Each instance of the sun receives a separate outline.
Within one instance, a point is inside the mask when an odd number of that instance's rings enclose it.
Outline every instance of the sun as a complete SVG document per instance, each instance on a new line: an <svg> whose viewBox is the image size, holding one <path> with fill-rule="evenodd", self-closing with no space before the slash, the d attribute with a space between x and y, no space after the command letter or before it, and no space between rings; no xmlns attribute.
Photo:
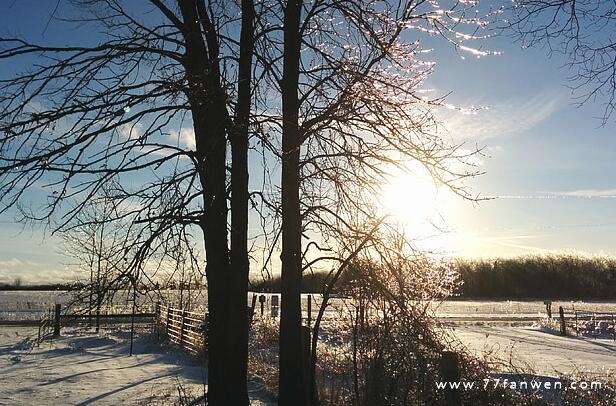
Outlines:
<svg viewBox="0 0 616 406"><path fill-rule="evenodd" d="M387 181L381 188L381 193L378 197L378 204L384 214L388 215L392 221L400 226L408 237L412 239L417 247L432 252L454 250L451 232L447 225L447 216L450 214L454 199L454 195L446 186L440 185L420 163L413 162L407 164L402 168L396 167L388 171Z"/></svg>

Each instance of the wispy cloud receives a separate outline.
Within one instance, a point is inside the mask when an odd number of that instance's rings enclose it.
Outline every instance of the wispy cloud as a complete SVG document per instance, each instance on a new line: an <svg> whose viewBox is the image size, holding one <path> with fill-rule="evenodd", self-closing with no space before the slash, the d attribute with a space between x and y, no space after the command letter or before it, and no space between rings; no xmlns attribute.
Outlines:
<svg viewBox="0 0 616 406"><path fill-rule="evenodd" d="M74 281L78 276L77 272L72 268L59 266L50 268L50 264L31 261L22 260L15 258L6 260L0 261L0 283L12 283L18 278L25 283L40 283L64 281Z"/></svg>
<svg viewBox="0 0 616 406"><path fill-rule="evenodd" d="M180 147L185 147L193 150L196 148L195 135L193 128L184 127L179 130L172 130L169 136L172 140L176 141Z"/></svg>
<svg viewBox="0 0 616 406"><path fill-rule="evenodd" d="M183 148L194 150L196 149L195 133L193 129L189 127L183 127L178 130L171 130L167 135L167 139L159 140L165 143L167 143L171 146L177 146ZM143 136L144 130L142 123L127 123L118 127L118 131L121 137L125 139L136 140ZM160 155L165 155L165 152L159 152ZM148 146L146 149L151 150Z"/></svg>
<svg viewBox="0 0 616 406"><path fill-rule="evenodd" d="M560 94L546 94L542 93L527 99L512 99L502 103L498 103L473 113L466 113L455 111L449 111L443 119L445 132L457 139L469 139L478 140L504 136L511 136L531 129L548 118L561 107L564 97Z"/></svg>
<svg viewBox="0 0 616 406"><path fill-rule="evenodd" d="M136 139L140 138L143 133L143 127L141 123L127 123L122 125L117 129L122 137L128 139Z"/></svg>
<svg viewBox="0 0 616 406"><path fill-rule="evenodd" d="M616 189L579 189L581 190L548 192L540 192L536 194L523 194L493 195L483 196L487 198L502 199L592 199L599 198L616 199Z"/></svg>
<svg viewBox="0 0 616 406"><path fill-rule="evenodd" d="M616 198L616 189L583 189L581 190L577 190L565 192L558 192L556 193L562 196L574 197L587 198Z"/></svg>

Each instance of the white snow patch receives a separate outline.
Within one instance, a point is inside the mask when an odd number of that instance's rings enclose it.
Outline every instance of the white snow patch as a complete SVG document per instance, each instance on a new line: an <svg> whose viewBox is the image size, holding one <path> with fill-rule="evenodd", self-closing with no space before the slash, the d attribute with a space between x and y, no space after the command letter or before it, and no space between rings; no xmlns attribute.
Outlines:
<svg viewBox="0 0 616 406"><path fill-rule="evenodd" d="M604 376L611 375L616 369L616 343L611 339L597 339L577 337L564 337L554 333L549 333L537 326L529 326L475 325L462 323L452 328L450 333L477 356L482 357L488 355L493 359L501 362L500 368L502 372L510 372L506 366L510 363L519 368L527 370L530 366L534 373L555 377L564 374L568 375L582 373L588 376Z"/></svg>
<svg viewBox="0 0 616 406"><path fill-rule="evenodd" d="M0 405L20 405L29 404L52 405L83 405L87 404L114 405L166 405L179 403L179 385L184 391L196 397L203 394L206 371L202 363L175 348L162 346L156 341L156 336L143 331L136 335L133 356L129 357L130 334L125 331L107 330L98 334L75 329L63 329L62 337L33 346L31 338L36 337L37 329L30 327L9 327L3 326L0 332ZM252 405L273 404L253 383L250 392Z"/></svg>

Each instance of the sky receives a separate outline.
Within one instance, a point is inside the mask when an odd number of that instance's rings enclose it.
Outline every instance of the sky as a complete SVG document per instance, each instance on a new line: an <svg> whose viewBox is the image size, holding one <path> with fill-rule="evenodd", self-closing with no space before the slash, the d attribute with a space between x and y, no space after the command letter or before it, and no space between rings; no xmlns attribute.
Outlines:
<svg viewBox="0 0 616 406"><path fill-rule="evenodd" d="M561 67L567 60L557 55L548 60L545 49L524 49L506 38L491 41L494 47L503 53L498 56L478 59L468 58L455 64L441 65L431 80L440 87L455 89L451 98L454 103L489 107L475 116L453 118L448 124L452 134L485 147L486 157L481 158L481 170L486 173L469 182L470 193L494 199L476 204L458 201L448 215L452 232L458 238L454 251L463 256L509 256L567 251L591 254L614 255L616 250L612 243L616 234L616 183L614 178L616 143L615 126L613 120L601 127L602 107L600 103L590 103L578 108L569 88L569 72Z"/></svg>
<svg viewBox="0 0 616 406"><path fill-rule="evenodd" d="M390 207L405 223L408 212L427 212L426 220L438 219L440 232L430 232L419 236L419 245L448 255L473 258L566 252L594 255L616 255L616 247L612 244L616 236L616 162L616 127L613 120L602 126L599 118L603 111L599 102L577 107L567 86L569 71L561 67L566 60L561 56L548 57L545 49L523 49L509 38L501 37L488 40L487 46L501 54L479 58L467 54L463 57L450 49L436 49L433 54L438 66L425 85L440 94L452 92L446 101L457 106L484 106L477 114L467 115L451 111L443 114L444 127L453 141L483 148L483 155L473 160L484 174L466 182L464 186L471 195L489 199L475 202L462 199L434 186L434 199L406 204L414 199L397 199ZM28 282L43 282L69 279L73 276L67 269L69 260L56 240L39 229L24 228L8 215L0 218L0 282L12 282L17 276ZM57 2L27 0L0 3L0 33L17 33L34 40L60 43L72 33L56 29L52 21L46 29L47 21ZM401 175L391 184L406 188L427 187L421 173L415 176ZM13 67L0 66L3 74Z"/></svg>

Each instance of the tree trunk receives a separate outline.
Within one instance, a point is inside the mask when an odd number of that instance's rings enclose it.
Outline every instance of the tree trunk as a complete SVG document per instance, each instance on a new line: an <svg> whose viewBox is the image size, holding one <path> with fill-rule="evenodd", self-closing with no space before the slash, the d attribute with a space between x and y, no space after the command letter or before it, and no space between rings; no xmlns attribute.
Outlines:
<svg viewBox="0 0 616 406"><path fill-rule="evenodd" d="M302 358L301 311L300 295L301 291L301 225L299 193L299 166L301 139L298 116L299 110L298 89L300 53L300 17L302 4L302 0L289 0L285 8L284 17L284 44L282 90L283 127L282 138L282 236L281 303L279 377L279 404L296 406L309 404Z"/></svg>
<svg viewBox="0 0 616 406"><path fill-rule="evenodd" d="M247 292L249 273L249 263L247 246L248 232L248 179L248 136L251 101L251 74L252 70L254 10L252 0L242 0L242 24L240 40L240 54L238 80L238 97L235 114L235 120L231 137L232 157L231 182L231 248L229 282L229 317L226 343L229 347L229 356L227 364L230 386L228 390L230 395L229 404L236 405L248 405L248 396L246 387L248 352L248 329Z"/></svg>
<svg viewBox="0 0 616 406"><path fill-rule="evenodd" d="M187 96L190 103L195 133L197 165L203 192L204 212L201 225L203 231L207 265L209 329L208 334L208 405L230 405L235 392L246 386L246 382L233 373L234 369L229 367L229 361L233 359L237 350L228 345L228 320L238 315L229 314L229 252L227 232L226 149L226 123L227 114L224 94L221 86L217 42L207 11L195 0L178 0L184 23L184 32L186 43L185 66L188 84ZM202 26L207 27L205 34L209 36L206 43L202 35Z"/></svg>

